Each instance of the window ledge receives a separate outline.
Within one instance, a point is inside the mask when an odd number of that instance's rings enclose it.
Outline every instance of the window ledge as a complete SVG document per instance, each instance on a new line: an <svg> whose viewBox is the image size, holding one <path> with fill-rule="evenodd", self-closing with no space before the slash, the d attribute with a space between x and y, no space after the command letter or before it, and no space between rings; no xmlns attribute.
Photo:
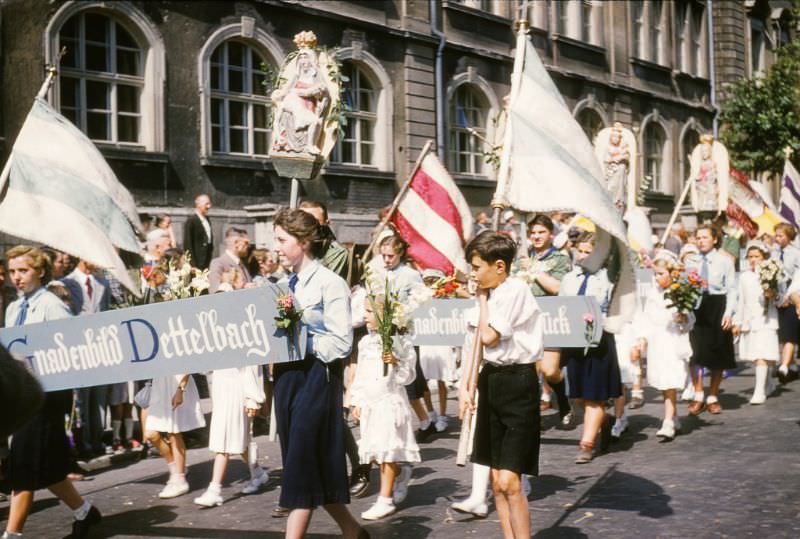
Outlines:
<svg viewBox="0 0 800 539"><path fill-rule="evenodd" d="M497 182L493 179L485 175L476 175L460 173L452 173L452 176L457 185L480 187L495 187Z"/></svg>
<svg viewBox="0 0 800 539"><path fill-rule="evenodd" d="M159 152L147 151L142 149L132 148L125 148L117 146L108 146L97 142L97 146L105 158L114 160L143 162L160 163L169 163L169 154L165 152Z"/></svg>
<svg viewBox="0 0 800 539"><path fill-rule="evenodd" d="M564 44L573 47L581 49L592 54L605 56L606 52L606 48L601 46L585 42L562 34L554 33L551 39L556 42Z"/></svg>
<svg viewBox="0 0 800 539"><path fill-rule="evenodd" d="M267 158L238 156L214 155L209 156L204 156L200 157L200 162L202 166L225 168L236 168L254 170L271 170L275 167L269 162Z"/></svg>
<svg viewBox="0 0 800 539"><path fill-rule="evenodd" d="M502 24L507 25L511 19L481 9L472 7L450 0L445 0L441 3L443 8L486 19Z"/></svg>
<svg viewBox="0 0 800 539"><path fill-rule="evenodd" d="M322 169L322 175L326 176L358 179L362 179L386 181L395 181L396 177L395 173L391 171L381 171L374 167L363 167L355 165L344 165L338 164L330 164Z"/></svg>
<svg viewBox="0 0 800 539"><path fill-rule="evenodd" d="M670 67L666 66L647 60L636 57L632 57L630 61L634 65L642 67L646 69L660 72L665 74L672 75L672 71Z"/></svg>
<svg viewBox="0 0 800 539"><path fill-rule="evenodd" d="M661 192L653 191L645 191L644 195L647 200L655 202L657 201L668 202L673 202L675 197L673 195Z"/></svg>
<svg viewBox="0 0 800 539"><path fill-rule="evenodd" d="M683 79L692 81L701 84L710 84L710 79L706 77L685 72L681 71L674 71L673 74L676 79Z"/></svg>

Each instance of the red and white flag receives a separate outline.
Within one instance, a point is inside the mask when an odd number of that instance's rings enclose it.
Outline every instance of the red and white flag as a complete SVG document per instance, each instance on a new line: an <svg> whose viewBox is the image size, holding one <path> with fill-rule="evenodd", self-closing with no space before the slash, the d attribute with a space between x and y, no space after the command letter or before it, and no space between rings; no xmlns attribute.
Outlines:
<svg viewBox="0 0 800 539"><path fill-rule="evenodd" d="M449 275L458 270L467 275L468 271L463 249L465 242L472 236L473 220L469 206L458 187L434 153L428 151L423 158L420 167L414 175L391 220L404 240L409 244L409 254L421 269L438 269Z"/></svg>

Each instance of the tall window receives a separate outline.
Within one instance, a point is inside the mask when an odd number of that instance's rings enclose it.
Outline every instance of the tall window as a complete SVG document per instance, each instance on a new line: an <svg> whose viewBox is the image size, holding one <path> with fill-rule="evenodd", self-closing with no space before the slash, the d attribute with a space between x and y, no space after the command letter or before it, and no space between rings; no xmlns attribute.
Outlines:
<svg viewBox="0 0 800 539"><path fill-rule="evenodd" d="M270 136L269 115L270 102L265 84L267 79L265 68L267 63L261 53L247 43L235 40L222 42L213 52L210 61L211 118L212 152L217 153L256 156L267 155Z"/></svg>
<svg viewBox="0 0 800 539"><path fill-rule="evenodd" d="M332 160L341 163L371 166L375 164L375 155L377 112L377 92L364 70L355 63L350 61L344 61L341 66L342 72L350 81L342 97L347 107L347 124L344 128L344 135L337 143L334 149Z"/></svg>
<svg viewBox="0 0 800 539"><path fill-rule="evenodd" d="M577 115L576 119L590 141L593 142L599 131L603 129L604 125L601 116L594 110L590 108L584 108Z"/></svg>
<svg viewBox="0 0 800 539"><path fill-rule="evenodd" d="M659 0L654 0L646 2L638 1L629 2L632 28L632 54L641 59L650 61L655 63L664 64L666 60L666 56L664 48L664 41L663 2Z"/></svg>
<svg viewBox="0 0 800 539"><path fill-rule="evenodd" d="M655 122L650 122L645 129L643 135L644 157L644 176L649 179L650 190L663 193L667 191L666 179L662 173L663 167L665 140L665 134L663 128Z"/></svg>
<svg viewBox="0 0 800 539"><path fill-rule="evenodd" d="M599 32L599 22L593 19L600 14L594 11L594 7L600 8L601 4L596 4L591 0L564 0L554 4L556 9L558 28L559 33L568 37L588 43L599 43L600 39Z"/></svg>
<svg viewBox="0 0 800 539"><path fill-rule="evenodd" d="M141 97L144 84L144 57L142 47L123 25L111 17L96 12L81 12L68 19L61 28L59 34L59 44L67 50L61 61L61 74L59 86L59 98L61 113L68 118L91 139L103 142L138 145L142 143L141 122Z"/></svg>
<svg viewBox="0 0 800 539"><path fill-rule="evenodd" d="M759 77L764 75L765 66L766 48L767 38L764 23L760 20L752 18L749 19L750 27L750 75Z"/></svg>
<svg viewBox="0 0 800 539"><path fill-rule="evenodd" d="M705 49L704 24L705 16L704 9L694 1L688 0L677 4L677 18L676 22L677 40L677 66L681 71L699 76L705 76Z"/></svg>
<svg viewBox="0 0 800 539"><path fill-rule="evenodd" d="M482 174L484 169L483 142L468 130L472 129L481 137L486 137L486 125L488 113L488 107L480 94L470 84L462 84L454 91L450 105L450 136L449 153L451 169L458 173L471 174Z"/></svg>
<svg viewBox="0 0 800 539"><path fill-rule="evenodd" d="M699 142L700 133L694 129L688 129L684 134L681 143L681 151L680 155L681 169L681 182L687 181L689 176L691 167L689 157Z"/></svg>

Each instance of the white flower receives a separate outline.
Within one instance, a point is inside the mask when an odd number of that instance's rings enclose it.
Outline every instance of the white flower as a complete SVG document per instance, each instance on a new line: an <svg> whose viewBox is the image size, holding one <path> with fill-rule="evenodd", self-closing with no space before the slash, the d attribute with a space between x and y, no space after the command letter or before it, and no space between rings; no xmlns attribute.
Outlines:
<svg viewBox="0 0 800 539"><path fill-rule="evenodd" d="M185 262L181 269L181 277L185 280L189 278L191 276L192 272L192 268L190 264Z"/></svg>

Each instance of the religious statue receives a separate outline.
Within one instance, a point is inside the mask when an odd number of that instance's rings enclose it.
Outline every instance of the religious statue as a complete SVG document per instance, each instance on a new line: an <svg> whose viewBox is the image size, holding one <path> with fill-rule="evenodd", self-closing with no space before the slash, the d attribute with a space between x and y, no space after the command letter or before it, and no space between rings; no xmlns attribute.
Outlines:
<svg viewBox="0 0 800 539"><path fill-rule="evenodd" d="M729 192L729 176L730 172L727 149L710 134L701 135L700 141L693 151L690 158L691 164L690 179L693 183L692 188L692 202L695 212L722 212L727 208Z"/></svg>
<svg viewBox="0 0 800 539"><path fill-rule="evenodd" d="M330 72L337 69L335 61L322 50L316 48L317 39L313 32L305 31L297 34L293 39L299 50L288 57L281 70L278 87L270 94L274 106L272 143L270 149L270 156L274 161L281 158L300 159L315 163L314 170L330 151L335 143L335 137L338 117L331 120L332 111L339 101L339 89Z"/></svg>
<svg viewBox="0 0 800 539"><path fill-rule="evenodd" d="M616 207L623 213L627 207L634 207L636 203L636 183L635 179L636 145L635 137L631 131L623 127L621 123L617 122L612 127L601 130L595 140L595 154L601 165L606 183L606 187Z"/></svg>

